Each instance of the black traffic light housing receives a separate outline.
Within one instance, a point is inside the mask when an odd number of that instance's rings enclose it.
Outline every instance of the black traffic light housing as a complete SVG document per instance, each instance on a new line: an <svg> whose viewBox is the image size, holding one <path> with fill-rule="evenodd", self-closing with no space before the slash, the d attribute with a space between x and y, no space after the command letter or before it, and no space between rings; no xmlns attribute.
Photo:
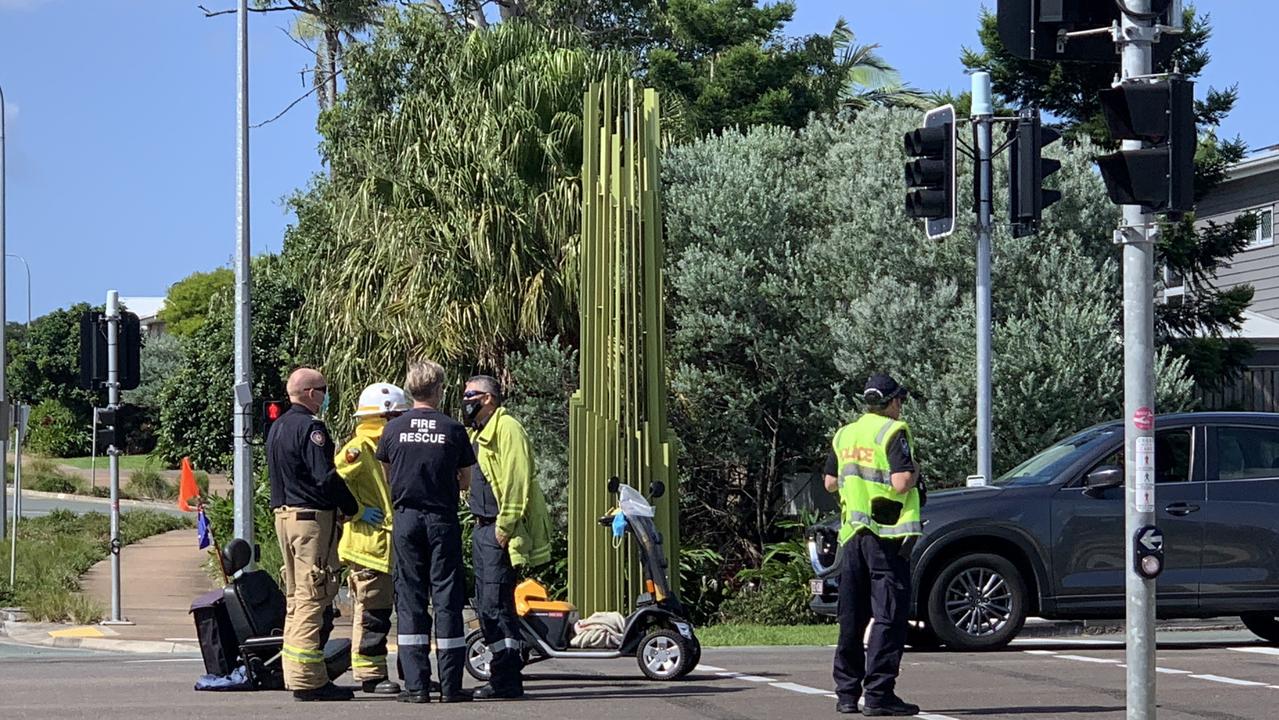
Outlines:
<svg viewBox="0 0 1279 720"><path fill-rule="evenodd" d="M1197 142L1192 81L1174 77L1156 82L1129 82L1101 92L1099 98L1109 131L1115 140L1140 140L1147 145L1140 150L1122 150L1099 157L1097 161L1111 201L1118 205L1139 204L1149 213L1169 213L1177 216L1194 208L1194 159Z"/></svg>
<svg viewBox="0 0 1279 720"><path fill-rule="evenodd" d="M103 311L87 311L81 315L80 330L80 375L79 386L84 389L95 390L101 389L108 380L108 332L106 316ZM140 361L141 335L139 318L132 312L121 311L117 338L118 376L121 391L136 389L140 383Z"/></svg>
<svg viewBox="0 0 1279 720"><path fill-rule="evenodd" d="M117 410L108 408L94 408L96 433L95 444L99 447L110 447L116 445L116 438Z"/></svg>
<svg viewBox="0 0 1279 720"><path fill-rule="evenodd" d="M1013 237L1021 237L1038 232L1043 210L1062 198L1060 191L1043 188L1044 180L1061 168L1061 162L1042 157L1042 149L1060 138L1060 132L1043 125L1037 108L1028 108L1021 111L1013 131L1010 156L1010 219Z"/></svg>
<svg viewBox="0 0 1279 720"><path fill-rule="evenodd" d="M1005 49L1015 57L1032 60L1077 62L1110 63L1116 61L1114 40L1108 33L1063 39L1064 33L1109 27L1120 20L1122 11L1116 0L998 0L996 8L997 31ZM1180 25L1181 3L1170 0L1151 0L1151 12L1156 15L1158 25ZM1169 61L1180 42L1179 35L1164 34L1152 47L1152 58L1155 66L1163 66Z"/></svg>
<svg viewBox="0 0 1279 720"><path fill-rule="evenodd" d="M289 400L262 400L261 427L261 437L264 441L268 436L271 425L282 416L292 406Z"/></svg>
<svg viewBox="0 0 1279 720"><path fill-rule="evenodd" d="M908 215L926 219L926 233L931 240L951 234L954 229L956 209L956 134L955 111L951 104L929 111L925 116L924 127L907 132L904 137L905 152L911 158L904 167L907 188L906 211Z"/></svg>

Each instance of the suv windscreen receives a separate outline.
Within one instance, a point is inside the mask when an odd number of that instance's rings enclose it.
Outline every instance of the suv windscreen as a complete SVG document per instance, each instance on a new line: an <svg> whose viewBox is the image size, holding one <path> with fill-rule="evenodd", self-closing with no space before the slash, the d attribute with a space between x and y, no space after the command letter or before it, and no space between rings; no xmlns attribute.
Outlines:
<svg viewBox="0 0 1279 720"><path fill-rule="evenodd" d="M1123 425L1115 425L1088 429L1067 438L1046 449L997 479L993 484L1000 486L1026 486L1047 485L1057 478L1063 470L1084 456L1090 454L1097 448L1112 441L1117 435L1122 436Z"/></svg>

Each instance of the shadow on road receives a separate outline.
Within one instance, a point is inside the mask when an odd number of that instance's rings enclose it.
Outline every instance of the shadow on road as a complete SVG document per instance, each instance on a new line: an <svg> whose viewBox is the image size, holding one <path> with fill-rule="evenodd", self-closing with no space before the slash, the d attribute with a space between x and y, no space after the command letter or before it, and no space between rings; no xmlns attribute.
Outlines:
<svg viewBox="0 0 1279 720"><path fill-rule="evenodd" d="M530 684L526 686L527 698L534 700L588 700L600 698L637 699L659 698L666 699L684 697L714 696L741 692L748 690L749 686L733 685L711 686L690 683L674 684L622 685L612 684L595 688L589 683L565 684Z"/></svg>
<svg viewBox="0 0 1279 720"><path fill-rule="evenodd" d="M1126 711L1125 705L1115 706L1034 706L1002 707L971 709L951 709L934 711L939 714L955 716L1020 715L1029 715L1037 717L1053 718L1065 715L1104 714Z"/></svg>

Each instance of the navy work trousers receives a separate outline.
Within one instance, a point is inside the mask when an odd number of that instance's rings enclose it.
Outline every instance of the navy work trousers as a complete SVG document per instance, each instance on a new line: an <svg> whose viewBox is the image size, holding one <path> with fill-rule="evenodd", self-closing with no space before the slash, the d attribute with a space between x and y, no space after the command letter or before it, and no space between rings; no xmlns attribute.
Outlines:
<svg viewBox="0 0 1279 720"><path fill-rule="evenodd" d="M472 535L472 556L475 575L477 608L485 643L492 654L490 685L499 693L522 693L522 654L521 633L515 607L516 573L511 563L508 551L499 545L496 538L496 524L479 521Z"/></svg>
<svg viewBox="0 0 1279 720"><path fill-rule="evenodd" d="M834 661L834 678L840 701L854 702L864 694L867 705L876 706L893 698L907 633L910 579L908 560L899 553L903 541L882 539L867 531L861 531L844 545L838 595L839 638ZM874 621L868 644L863 645L863 638L872 617Z"/></svg>
<svg viewBox="0 0 1279 720"><path fill-rule="evenodd" d="M433 601L435 612L435 640L441 690L444 695L458 695L461 689L465 649L463 610L465 603L465 577L462 554L461 528L456 514L432 513L402 507L396 509L392 527L394 562L393 566L399 666L406 690L417 693L428 692L431 674L430 653L432 619L428 606Z"/></svg>

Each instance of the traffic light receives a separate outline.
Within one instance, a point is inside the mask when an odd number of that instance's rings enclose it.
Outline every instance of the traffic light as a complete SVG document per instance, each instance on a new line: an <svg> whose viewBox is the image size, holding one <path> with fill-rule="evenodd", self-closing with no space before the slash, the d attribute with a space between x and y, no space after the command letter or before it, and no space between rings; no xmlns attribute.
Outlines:
<svg viewBox="0 0 1279 720"><path fill-rule="evenodd" d="M1184 213L1194 208L1194 158L1197 142L1192 82L1177 77L1156 82L1129 82L1101 92L1099 97L1106 123L1114 140L1142 140L1147 146L1137 150L1123 150L1099 157L1097 161L1111 201L1119 205L1140 204L1146 212Z"/></svg>
<svg viewBox="0 0 1279 720"><path fill-rule="evenodd" d="M1005 50L1015 57L1032 60L1101 63L1112 63L1115 59L1114 40L1109 33L1096 34L1066 38L1065 33L1108 28L1121 19L1122 10L1117 0L997 0L996 7L997 32ZM1181 27L1183 3L1179 0L1151 0L1150 10L1159 25ZM1151 47L1154 66L1166 66L1181 41L1179 34L1166 33Z"/></svg>
<svg viewBox="0 0 1279 720"><path fill-rule="evenodd" d="M117 411L109 408L94 408L96 420L96 438L95 442L98 447L110 447L116 444L116 433Z"/></svg>
<svg viewBox="0 0 1279 720"><path fill-rule="evenodd" d="M909 216L926 218L926 233L931 240L953 233L956 201L956 137L955 114L953 106L946 105L930 111L925 115L924 127L906 133L904 139L906 153L910 158L905 167L907 191L906 198L906 211Z"/></svg>
<svg viewBox="0 0 1279 720"><path fill-rule="evenodd" d="M264 400L262 406L262 422L261 437L265 440L268 436L269 430L272 424L277 420L291 407L291 403L287 400Z"/></svg>
<svg viewBox="0 0 1279 720"><path fill-rule="evenodd" d="M80 322L80 374L79 387L94 390L100 389L108 380L108 332L106 314L100 311L87 311L82 314ZM117 372L121 390L135 390L140 385L140 352L141 344L140 321L136 314L124 310L120 314L117 341Z"/></svg>
<svg viewBox="0 0 1279 720"><path fill-rule="evenodd" d="M1010 216L1013 237L1020 237L1037 233L1043 209L1062 199L1061 191L1043 189L1044 179L1061 168L1060 161L1042 158L1042 149L1060 138L1060 133L1053 129L1042 125L1038 108L1029 108L1021 110L1014 130L1010 156Z"/></svg>

